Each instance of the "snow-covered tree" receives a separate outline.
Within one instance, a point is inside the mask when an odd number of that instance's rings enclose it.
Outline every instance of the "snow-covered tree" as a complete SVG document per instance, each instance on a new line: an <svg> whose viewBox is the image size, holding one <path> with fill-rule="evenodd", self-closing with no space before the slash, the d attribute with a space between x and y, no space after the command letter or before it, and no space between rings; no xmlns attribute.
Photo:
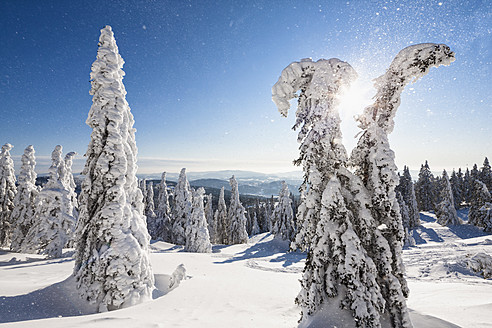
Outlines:
<svg viewBox="0 0 492 328"><path fill-rule="evenodd" d="M254 212L252 220L251 233L250 235L252 236L256 235L260 233L260 228L258 223L257 216L256 212Z"/></svg>
<svg viewBox="0 0 492 328"><path fill-rule="evenodd" d="M480 169L479 178L487 187L490 193L491 191L492 193L492 171L491 166L487 157L486 156L483 165Z"/></svg>
<svg viewBox="0 0 492 328"><path fill-rule="evenodd" d="M419 44L405 48L399 52L384 75L376 79L375 86L377 90L374 104L365 108L363 114L358 117L359 127L363 129L363 133L352 153L351 162L356 168L356 172L369 192L371 199L371 212L378 226L383 227L383 235L390 247L391 253L391 259L378 257L374 258L377 268L387 265L392 268L390 272L379 272L379 281L386 304L385 309L390 316L393 327L407 327L411 326L405 299L408 294L408 289L404 275L404 270L401 251L404 236L401 218L395 191L395 187L398 182L397 169L394 160L394 154L389 145L388 136L394 129L394 119L401 100L401 94L407 84L414 82L428 73L432 67L438 67L442 65L448 65L455 60L454 54L446 45L438 44Z"/></svg>
<svg viewBox="0 0 492 328"><path fill-rule="evenodd" d="M492 203L492 197L487 188L485 184L478 179L474 181L473 190L470 206L468 218L468 223L482 228L486 228L487 224L486 222L488 213L482 209L488 208L488 204Z"/></svg>
<svg viewBox="0 0 492 328"><path fill-rule="evenodd" d="M11 219L14 227L12 237L11 250L15 252L19 252L26 236L33 224L36 206L34 201L38 194L39 190L35 184L37 175L35 171L35 167L36 163L35 158L35 152L33 146L29 145L24 151L24 153L21 158L22 164L18 179L17 193L14 200L15 205L11 215Z"/></svg>
<svg viewBox="0 0 492 328"><path fill-rule="evenodd" d="M49 179L35 199L36 208L33 223L27 234L21 247L23 252L45 254L49 258L58 258L62 256L62 250L73 237L76 220L73 215L74 213L70 190L66 183L69 180L67 176L68 172L65 162L62 157L62 147L57 145L52 153L52 164L49 170Z"/></svg>
<svg viewBox="0 0 492 328"><path fill-rule="evenodd" d="M147 185L147 190L146 195L147 199L145 203L145 208L144 213L146 217L147 227L149 233L152 239L157 239L157 224L155 211L154 198L154 190L153 183L151 180Z"/></svg>
<svg viewBox="0 0 492 328"><path fill-rule="evenodd" d="M227 209L225 200L224 195L224 187L222 187L220 191L218 203L218 207L215 213L215 221L217 225L216 236L215 236L217 244L222 244L227 245L229 242L229 223L227 213Z"/></svg>
<svg viewBox="0 0 492 328"><path fill-rule="evenodd" d="M7 143L2 146L0 157L0 247L6 246L10 246L12 230L11 214L14 208L14 200L17 191L13 160L11 159L10 151L13 147L11 144Z"/></svg>
<svg viewBox="0 0 492 328"><path fill-rule="evenodd" d="M419 173L419 177L415 185L415 190L417 201L418 207L420 211L430 211L434 210L434 202L435 196L434 183L434 177L430 169L427 160L424 165L422 165Z"/></svg>
<svg viewBox="0 0 492 328"><path fill-rule="evenodd" d="M87 159L83 172L85 176L79 201L80 211L76 234L76 246L74 274L77 288L84 299L98 305L99 311L112 310L130 306L150 298L155 285L149 257L149 244L150 238L146 226L142 193L138 187L137 172L137 150L133 115L125 98L126 92L123 82L124 73L122 69L124 62L119 53L111 27L107 26L101 30L97 58L92 65L91 79L93 102L86 122L92 129L91 138L86 155Z"/></svg>
<svg viewBox="0 0 492 328"><path fill-rule="evenodd" d="M337 59L316 61L316 63L307 60L292 63L283 71L279 80L272 89L273 99L282 115L286 116L289 108L289 101L299 89L300 91L295 129L302 125L298 140L301 144L300 149L300 156L296 163L304 166L304 182L301 188L301 201L297 218L299 230L294 247L308 250L306 263L301 283L302 289L295 301L302 307L302 320L306 320L318 310L323 303L332 304L333 308L349 311L354 317L354 321L369 327L377 327L384 304L376 279L377 271L373 261L368 255L355 231L370 221L370 214L365 207L366 215L359 218L360 213L355 213L348 209L353 204L347 204L344 195L351 195L350 191L345 189L344 183L351 184L358 180L346 169L347 153L341 142L340 120L336 107L338 103L337 96L344 85L353 80L356 74L350 65ZM353 194L361 196L364 190L360 187L358 192Z"/></svg>
<svg viewBox="0 0 492 328"><path fill-rule="evenodd" d="M406 203L400 191L397 190L396 193L397 199L400 209L400 213L402 218L402 222L404 230L404 246L414 246L416 243L413 237L413 235L410 228L409 227L410 223L410 219L409 208Z"/></svg>
<svg viewBox="0 0 492 328"><path fill-rule="evenodd" d="M210 241L205 213L203 198L205 191L202 187L192 193L192 212L185 225L185 234L186 238L184 250L189 252L208 253L212 252L212 247Z"/></svg>
<svg viewBox="0 0 492 328"><path fill-rule="evenodd" d="M207 222L208 229L211 243L215 243L216 242L215 237L216 235L217 225L213 211L212 204L212 194L211 194L203 196L205 197L205 215Z"/></svg>
<svg viewBox="0 0 492 328"><path fill-rule="evenodd" d="M169 200L169 195L167 190L166 177L166 172L163 172L159 186L159 193L157 207L155 212L156 216L155 221L156 239L161 239L168 242L172 242L170 238L171 236L171 210Z"/></svg>
<svg viewBox="0 0 492 328"><path fill-rule="evenodd" d="M142 193L143 198L144 210L144 214L147 207L147 179L143 178L145 179L142 179L138 180L138 186Z"/></svg>
<svg viewBox="0 0 492 328"><path fill-rule="evenodd" d="M472 199L473 189L474 184L469 169L467 168L464 175L463 182L463 189L462 187L463 193L463 200L469 205Z"/></svg>
<svg viewBox="0 0 492 328"><path fill-rule="evenodd" d="M185 245L186 238L185 233L185 225L191 215L192 207L192 194L189 183L186 176L186 170L187 169L183 168L180 173L179 177L174 193L174 199L175 203L174 210L172 231L171 233L173 242L177 245Z"/></svg>
<svg viewBox="0 0 492 328"><path fill-rule="evenodd" d="M408 229L413 229L420 225L420 216L419 212L414 188L414 184L408 166L404 166L403 175L399 179L399 183L396 189L400 192L405 203L408 209Z"/></svg>
<svg viewBox="0 0 492 328"><path fill-rule="evenodd" d="M232 176L229 181L231 186L231 196L230 205L228 209L227 218L229 223L228 240L228 244L236 244L247 243L248 239L248 235L246 229L246 223L245 210L240 201L237 181L236 181L234 176Z"/></svg>
<svg viewBox="0 0 492 328"><path fill-rule="evenodd" d="M274 224L272 233L278 238L291 241L295 238L295 234L296 230L294 224L294 216L288 186L283 180L281 189L279 195L279 201L275 209L273 214L274 220Z"/></svg>
<svg viewBox="0 0 492 328"><path fill-rule="evenodd" d="M460 168L457 174L455 170L453 170L453 171L450 178L451 190L452 190L455 207L457 209L459 209L461 204L463 200L463 192L462 190L463 188L462 173L460 178L461 169Z"/></svg>
<svg viewBox="0 0 492 328"><path fill-rule="evenodd" d="M441 199L440 203L436 205L436 212L437 222L443 226L456 225L462 224L462 221L457 215L454 203L453 195L449 178L445 169L442 175L441 182L440 199Z"/></svg>

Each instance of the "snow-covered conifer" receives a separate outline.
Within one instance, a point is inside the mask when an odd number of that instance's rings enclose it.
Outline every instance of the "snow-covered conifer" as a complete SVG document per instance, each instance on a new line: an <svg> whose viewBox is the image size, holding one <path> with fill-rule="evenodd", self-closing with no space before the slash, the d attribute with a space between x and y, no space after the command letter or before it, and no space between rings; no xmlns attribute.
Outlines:
<svg viewBox="0 0 492 328"><path fill-rule="evenodd" d="M236 181L234 176L232 176L229 181L231 186L231 196L230 205L228 209L227 218L229 225L228 240L228 244L236 244L247 243L248 239L248 235L246 229L246 223L245 210L240 201L237 181Z"/></svg>
<svg viewBox="0 0 492 328"><path fill-rule="evenodd" d="M483 165L480 170L479 177L480 181L482 181L487 187L490 193L491 191L492 193L492 171L491 166L487 157L486 156Z"/></svg>
<svg viewBox="0 0 492 328"><path fill-rule="evenodd" d="M400 212L395 192L395 187L398 182L397 169L394 160L394 153L389 146L388 135L394 128L394 118L400 103L401 94L407 84L414 82L428 73L431 68L449 64L454 61L454 54L446 45L438 44L417 44L403 49L397 55L384 75L376 79L375 86L377 90L374 104L365 108L363 114L358 117L359 127L364 130L351 156L351 163L356 167L356 172L371 196L371 213L379 227L384 227L383 234L389 245L391 252L391 259L377 256L373 258L378 268L388 265L392 269L388 272L380 272L379 281L386 304L385 309L390 316L392 325L396 327L407 327L411 326L405 299L408 294L408 289L404 275L404 270L402 258L402 247L404 235Z"/></svg>
<svg viewBox="0 0 492 328"><path fill-rule="evenodd" d="M406 205L408 209L409 218L408 225L408 229L413 229L420 225L420 216L419 212L414 188L414 184L409 170L408 166L404 166L403 173L399 180L399 184L396 188L401 194Z"/></svg>
<svg viewBox="0 0 492 328"><path fill-rule="evenodd" d="M487 227L486 218L488 213L481 209L489 207L486 205L492 203L492 198L485 184L478 179L474 181L473 189L473 193L471 199L469 212L468 217L468 223L474 225L478 227L485 228Z"/></svg>
<svg viewBox="0 0 492 328"><path fill-rule="evenodd" d="M215 220L217 227L215 239L217 244L223 244L227 245L229 242L229 236L228 234L230 229L229 227L229 223L227 215L227 209L225 200L224 195L224 187L222 187L219 196L218 207L215 213Z"/></svg>
<svg viewBox="0 0 492 328"><path fill-rule="evenodd" d="M26 236L33 224L36 206L34 201L39 191L38 187L35 184L37 175L35 171L35 167L36 163L35 158L35 152L33 146L29 145L24 151L21 159L22 163L18 179L18 184L17 193L14 200L15 205L11 215L11 219L14 226L12 237L12 242L10 247L12 251L19 252Z"/></svg>
<svg viewBox="0 0 492 328"><path fill-rule="evenodd" d="M14 200L17 191L13 160L11 159L10 151L13 147L11 144L7 143L2 146L0 157L0 247L5 246L10 246L11 240L12 229L11 214L14 208Z"/></svg>
<svg viewBox="0 0 492 328"><path fill-rule="evenodd" d="M153 183L151 180L147 185L147 192L146 194L147 200L145 203L145 208L144 213L146 217L148 231L152 239L157 239L157 224L155 211L154 198L154 190Z"/></svg>
<svg viewBox="0 0 492 328"><path fill-rule="evenodd" d="M120 55L110 25L101 30L97 58L92 65L91 79L93 102L86 122L92 129L91 138L86 154L87 159L83 172L85 176L79 201L80 211L76 234L76 248L74 273L77 287L81 296L85 299L98 305L99 311L112 310L130 306L150 298L155 284L149 257L149 244L150 238L146 226L142 193L138 187L137 173L137 149L135 138L134 119L129 106L125 98L126 92L123 82L124 73L122 69L124 62Z"/></svg>
<svg viewBox="0 0 492 328"><path fill-rule="evenodd" d="M211 243L215 243L216 242L215 237L216 235L217 225L213 211L212 204L212 194L207 194L209 195L205 195L205 215L207 222L208 229Z"/></svg>
<svg viewBox="0 0 492 328"><path fill-rule="evenodd" d="M158 201L155 213L156 214L155 223L156 236L153 238L159 239L159 238L167 242L171 242L170 238L171 234L171 212L169 200L169 195L167 190L166 177L166 172L163 172L159 186L159 192Z"/></svg>
<svg viewBox="0 0 492 328"><path fill-rule="evenodd" d="M183 168L180 173L179 177L174 193L174 199L175 203L173 217L173 224L171 233L173 242L178 245L185 245L186 238L185 235L185 225L189 218L191 214L192 208L192 194L189 183L186 176L186 170L187 169Z"/></svg>
<svg viewBox="0 0 492 328"><path fill-rule="evenodd" d="M186 241L184 250L189 252L210 253L212 249L210 241L205 213L203 198L205 191L202 187L193 192L192 207L192 212L186 223L185 230Z"/></svg>
<svg viewBox="0 0 492 328"><path fill-rule="evenodd" d="M416 243L414 239L410 228L409 227L410 223L410 219L409 208L406 203L400 191L396 191L397 199L400 209L400 213L402 218L402 222L405 236L404 237L404 246L414 246Z"/></svg>
<svg viewBox="0 0 492 328"><path fill-rule="evenodd" d="M442 175L441 182L440 199L441 199L440 203L436 205L436 211L437 223L438 223L444 226L457 225L462 224L462 221L457 215L454 203L453 195L449 178L445 169Z"/></svg>
<svg viewBox="0 0 492 328"><path fill-rule="evenodd" d="M331 303L330 307L347 310L354 316L354 321L369 327L378 327L380 314L385 306L376 280L377 270L355 231L368 223L375 230L375 225L370 223L371 218L367 208L359 207L361 211L366 211L363 216L350 210L351 204L347 204L344 195L351 194L342 183L354 184L357 179L346 168L347 154L341 142L340 120L336 107L338 103L337 96L341 88L355 77L355 72L350 65L337 59L314 61L307 60L289 65L283 72L277 83L272 89L273 99L282 115L286 115L289 108L288 100L294 97L296 92L300 89L296 123L294 129L302 125L298 140L301 144L299 159L295 162L304 166L304 182L301 188L301 201L297 218L299 230L294 247L308 250L307 258L301 283L302 289L295 301L302 307L302 320L305 321L319 309L323 303ZM364 192L359 182L359 190L353 193L362 200L368 199L361 196Z"/></svg>
<svg viewBox="0 0 492 328"><path fill-rule="evenodd" d="M430 169L427 160L424 165L422 165L419 173L419 177L415 185L415 190L417 201L418 207L420 211L430 211L434 210L434 202L435 196L434 183L434 177Z"/></svg>
<svg viewBox="0 0 492 328"><path fill-rule="evenodd" d="M464 175L463 180L463 189L462 187L463 195L463 200L469 205L472 199L473 189L473 180L470 173L469 169L467 168Z"/></svg>
<svg viewBox="0 0 492 328"><path fill-rule="evenodd" d="M260 233L260 228L258 224L257 215L255 211L253 214L251 233L250 235L252 236L256 235Z"/></svg>
<svg viewBox="0 0 492 328"><path fill-rule="evenodd" d="M29 230L21 247L23 252L44 254L51 258L58 258L62 256L62 250L73 237L76 220L73 215L74 213L70 190L66 183L69 180L67 176L68 172L65 162L62 158L62 147L58 144L52 153L52 164L49 170L49 179L35 199L36 207L33 224Z"/></svg>
<svg viewBox="0 0 492 328"><path fill-rule="evenodd" d="M463 182L460 178L458 173L454 170L453 171L450 178L451 190L452 188L452 190L455 207L457 209L459 209L463 199L463 192L462 190L463 186ZM461 170L459 170L460 174Z"/></svg>
<svg viewBox="0 0 492 328"><path fill-rule="evenodd" d="M293 213L292 204L288 187L288 186L283 180L282 187L279 194L279 201L274 211L273 215L274 219L273 220L274 224L272 233L278 238L291 241L295 238L294 214Z"/></svg>

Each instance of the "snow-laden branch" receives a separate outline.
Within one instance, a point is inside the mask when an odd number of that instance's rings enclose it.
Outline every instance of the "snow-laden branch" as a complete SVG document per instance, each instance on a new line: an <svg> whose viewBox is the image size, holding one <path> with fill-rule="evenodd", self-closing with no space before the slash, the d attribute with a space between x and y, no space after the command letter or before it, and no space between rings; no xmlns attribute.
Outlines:
<svg viewBox="0 0 492 328"><path fill-rule="evenodd" d="M419 79L427 74L432 67L438 67L442 65L448 65L455 60L455 54L448 46L441 44L426 43L409 46L401 50L394 59L385 74L375 79L375 86L377 90L374 104L365 108L364 113L357 118L360 128L365 129L374 121L387 133L391 133L394 127L394 119L397 109L400 104L400 96L406 85Z"/></svg>

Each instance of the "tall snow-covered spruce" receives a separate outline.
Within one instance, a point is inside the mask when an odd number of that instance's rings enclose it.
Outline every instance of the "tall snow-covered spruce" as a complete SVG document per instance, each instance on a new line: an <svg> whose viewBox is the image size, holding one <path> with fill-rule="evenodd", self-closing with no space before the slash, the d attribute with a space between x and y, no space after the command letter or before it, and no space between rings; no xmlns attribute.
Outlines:
<svg viewBox="0 0 492 328"><path fill-rule="evenodd" d="M325 319L330 318L330 325L365 327L411 327L405 297L408 292L403 274L401 254L404 231L394 189L398 181L393 153L389 147L387 135L393 128L393 120L400 101L400 94L407 83L426 74L431 67L450 63L455 57L446 45L424 44L406 48L399 53L384 76L376 80L377 94L375 103L365 109L364 114L359 117L359 125L364 131L349 162L356 167L355 176L348 168L347 154L341 142L340 121L336 108L340 89L354 78L355 72L348 64L335 59L317 61L305 60L288 66L272 89L273 99L282 115L286 116L289 108L289 100L296 97L296 92L300 90L295 130L302 125L298 139L300 143L300 158L294 163L304 165L304 182L300 189L302 196L297 218L300 228L293 248L307 249L308 253L302 281L302 289L295 301L302 307L301 325L309 325L313 320L322 327ZM343 311L353 317L353 324L335 321Z"/></svg>
<svg viewBox="0 0 492 328"><path fill-rule="evenodd" d="M85 175L80 198L80 211L76 234L76 246L74 274L80 295L85 299L98 305L99 311L112 310L130 306L150 298L154 285L154 279L149 258L149 245L150 237L147 232L141 191L138 189L136 173L137 169L136 161L137 151L135 140L134 120L125 97L126 91L122 81L124 74L122 69L124 62L120 55L110 26L106 26L101 32L97 57L92 66L91 78L93 101L86 123L92 128L91 140L85 155L87 159L83 173Z"/></svg>
<svg viewBox="0 0 492 328"><path fill-rule="evenodd" d="M404 236L400 211L395 192L395 187L398 182L397 169L394 160L394 154L389 145L388 136L394 129L394 119L401 100L401 94L407 84L414 82L428 73L431 68L449 64L454 61L454 53L444 44L419 44L405 48L399 52L384 75L375 80L375 86L377 90L374 103L364 109L363 114L358 117L359 127L364 131L351 155L351 162L356 169L356 174L363 182L371 197L371 212L383 235L390 247L391 253L391 258L375 256L374 260L378 268L388 268L379 273L378 282L381 287L386 304L385 309L390 316L393 327L407 327L411 326L406 305L405 298L408 294L408 289L405 278L401 252Z"/></svg>
<svg viewBox="0 0 492 328"><path fill-rule="evenodd" d="M246 224L245 209L240 201L239 196L238 184L234 176L232 176L229 181L231 186L231 196L230 205L228 209L227 219L229 223L228 240L228 244L236 244L247 243L248 239L248 235L246 229Z"/></svg>
<svg viewBox="0 0 492 328"><path fill-rule="evenodd" d="M13 161L10 154L10 150L14 147L11 144L7 143L2 146L0 156L0 247L5 246L10 246L12 230L11 219L11 214L14 207L14 199L17 192Z"/></svg>
<svg viewBox="0 0 492 328"><path fill-rule="evenodd" d="M171 210L169 200L169 195L167 190L166 177L166 172L162 172L161 181L159 185L159 192L158 201L155 212L156 216L156 221L155 225L156 233L156 239L161 239L168 242L171 242L170 238L171 230Z"/></svg>
<svg viewBox="0 0 492 328"><path fill-rule="evenodd" d="M24 151L24 153L21 158L22 164L19 175L17 193L14 202L15 206L12 212L11 218L14 225L12 237L11 250L16 252L20 251L26 236L33 224L36 207L35 204L35 199L38 194L39 190L35 184L37 175L35 171L35 167L36 163L35 158L35 152L33 146L29 145Z"/></svg>
<svg viewBox="0 0 492 328"><path fill-rule="evenodd" d="M190 186L186 176L186 170L187 169L183 168L180 173L177 184L174 191L174 209L171 236L172 234L172 243L179 245L185 245L186 241L186 235L185 229L186 223L189 219L191 215L192 207L192 194Z"/></svg>
<svg viewBox="0 0 492 328"><path fill-rule="evenodd" d="M218 203L218 207L216 211L214 216L214 220L217 226L215 238L215 243L220 244L224 244L224 245L228 244L229 240L229 222L227 216L227 209L224 195L225 191L223 186L220 191Z"/></svg>
<svg viewBox="0 0 492 328"><path fill-rule="evenodd" d="M304 180L301 190L303 194L297 216L299 231L294 246L308 251L306 263L301 283L302 288L296 299L302 310L301 326L308 326L311 320L318 320L317 325L324 327L323 316L330 317L330 325L344 326L357 324L358 327L379 327L380 314L384 309L384 302L376 280L377 270L372 260L368 255L355 229L364 225L374 228L374 224L370 224L370 213L365 213L369 218L361 217L359 212L353 212L351 203L355 202L346 186L352 184L351 177L356 178L346 169L347 153L341 141L340 118L337 110L338 100L342 88L356 78L356 72L349 64L336 59L314 61L308 60L293 63L283 70L278 82L272 88L273 99L282 115L286 117L289 107L289 100L295 97L298 90L300 91L295 129L302 125L297 139L301 143L300 156L296 163L302 164L304 172ZM341 322L347 317L353 317L354 324ZM328 311L316 317L319 311Z"/></svg>

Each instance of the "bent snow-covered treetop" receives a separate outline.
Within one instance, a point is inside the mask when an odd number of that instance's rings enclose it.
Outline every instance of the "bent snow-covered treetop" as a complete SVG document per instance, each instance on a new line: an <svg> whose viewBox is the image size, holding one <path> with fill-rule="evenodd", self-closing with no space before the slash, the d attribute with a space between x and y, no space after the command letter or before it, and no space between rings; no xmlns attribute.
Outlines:
<svg viewBox="0 0 492 328"><path fill-rule="evenodd" d="M394 59L385 74L375 79L375 87L378 91L375 97L375 102L364 109L364 113L357 118L360 128L365 129L371 122L375 122L388 133L391 133L394 127L394 119L397 109L400 104L400 96L405 86L412 82L416 81L427 74L432 67L438 67L442 65L450 65L455 59L455 54L447 45L441 44L425 43L410 46L401 50Z"/></svg>

